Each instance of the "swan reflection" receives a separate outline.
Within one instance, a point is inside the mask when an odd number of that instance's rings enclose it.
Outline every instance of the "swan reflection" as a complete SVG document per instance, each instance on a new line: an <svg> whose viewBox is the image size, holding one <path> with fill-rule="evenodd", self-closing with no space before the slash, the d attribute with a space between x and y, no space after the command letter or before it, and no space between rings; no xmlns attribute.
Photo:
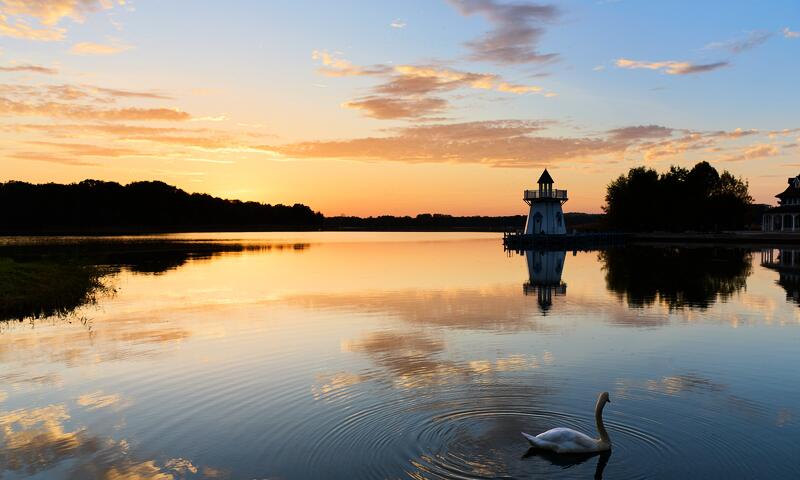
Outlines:
<svg viewBox="0 0 800 480"><path fill-rule="evenodd" d="M526 460L534 458L539 458L548 462L552 465L567 469L582 464L597 456L597 462L594 475L594 480L599 480L603 478L603 474L611 456L612 451L569 454L560 454L550 451L542 450L531 446L521 459Z"/></svg>

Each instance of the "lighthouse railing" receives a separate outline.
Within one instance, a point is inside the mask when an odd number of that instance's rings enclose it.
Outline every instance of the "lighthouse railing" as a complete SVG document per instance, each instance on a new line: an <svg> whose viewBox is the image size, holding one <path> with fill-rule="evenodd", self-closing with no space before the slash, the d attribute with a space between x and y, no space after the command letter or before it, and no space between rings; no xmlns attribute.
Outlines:
<svg viewBox="0 0 800 480"><path fill-rule="evenodd" d="M551 191L527 190L524 191L524 200L531 200L543 198L567 199L567 190L561 190L555 189Z"/></svg>

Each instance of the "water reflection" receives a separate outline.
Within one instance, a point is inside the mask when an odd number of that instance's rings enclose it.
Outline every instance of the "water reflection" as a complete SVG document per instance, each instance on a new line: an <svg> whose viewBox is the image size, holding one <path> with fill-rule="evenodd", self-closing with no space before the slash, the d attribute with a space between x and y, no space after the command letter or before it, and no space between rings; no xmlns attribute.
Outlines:
<svg viewBox="0 0 800 480"><path fill-rule="evenodd" d="M355 235L359 242L313 242L314 249L248 247L249 243L219 240L223 247L178 247L163 260L151 261L143 244L139 255L95 257L117 292L73 313L90 319L84 322L50 319L0 324L0 473L5 478L197 478L220 475L232 478L601 478L795 478L798 470L791 459L800 438L796 367L800 309L787 301L769 261L741 267L753 260L747 252L697 249L591 252L525 252L525 259L503 255L497 238L451 237L434 242L388 234L376 241ZM613 390L607 425L615 443L613 457L567 458L525 454L529 446L518 433L562 426L593 433L590 399L603 390ZM753 446L740 441L746 436L776 439ZM52 261L46 252L32 260ZM660 328L619 328L645 325Z"/></svg>
<svg viewBox="0 0 800 480"><path fill-rule="evenodd" d="M552 451L542 450L531 447L522 458L524 459L537 458L541 458L563 469L567 469L584 463L597 456L597 462L593 478L596 480L601 480L612 453L611 451L600 452L579 454L558 454Z"/></svg>
<svg viewBox="0 0 800 480"><path fill-rule="evenodd" d="M779 275L778 283L786 292L786 298L796 303L800 304L800 249L792 249L783 248L779 249L766 249L761 251L761 266L777 271Z"/></svg>
<svg viewBox="0 0 800 480"><path fill-rule="evenodd" d="M606 274L605 278L607 288L625 300L628 305L640 308L659 303L667 305L670 310L688 308L707 309L718 300L725 301L733 295L743 290L752 271L751 252L743 249L707 247L657 247L629 246L624 248L601 251L598 255Z"/></svg>
<svg viewBox="0 0 800 480"><path fill-rule="evenodd" d="M268 252L274 250L304 251L310 245L303 243L282 244L257 243L174 241L145 239L141 240L98 240L68 241L46 244L38 243L7 243L0 246L0 322L10 320L36 319L56 316L64 318L80 307L95 303L98 298L114 294L113 277L123 271L145 274L160 275L179 268L190 261L206 261L224 254L248 252Z"/></svg>
<svg viewBox="0 0 800 480"><path fill-rule="evenodd" d="M526 259L529 279L523 286L524 295L536 295L538 303L542 311L546 312L551 308L553 295L565 295L567 286L561 279L566 255L566 251L527 250L524 254Z"/></svg>

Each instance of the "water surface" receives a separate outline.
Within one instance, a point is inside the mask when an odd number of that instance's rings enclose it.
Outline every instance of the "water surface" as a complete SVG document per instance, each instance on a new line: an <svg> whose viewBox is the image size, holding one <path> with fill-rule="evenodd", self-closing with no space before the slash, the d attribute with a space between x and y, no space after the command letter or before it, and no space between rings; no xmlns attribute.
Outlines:
<svg viewBox="0 0 800 480"><path fill-rule="evenodd" d="M0 256L18 262L46 262L98 267L104 287L87 295L83 306L30 315L13 311L0 325L0 474L1 478L282 478L791 478L800 475L794 456L800 450L799 291L800 254L784 250L629 247L601 252L504 252L498 235L449 233L235 233L99 239L4 238ZM529 450L519 431L535 433L561 425L595 434L592 407L600 391L609 391L612 401L604 413L614 447L611 455L584 458L543 456Z"/></svg>

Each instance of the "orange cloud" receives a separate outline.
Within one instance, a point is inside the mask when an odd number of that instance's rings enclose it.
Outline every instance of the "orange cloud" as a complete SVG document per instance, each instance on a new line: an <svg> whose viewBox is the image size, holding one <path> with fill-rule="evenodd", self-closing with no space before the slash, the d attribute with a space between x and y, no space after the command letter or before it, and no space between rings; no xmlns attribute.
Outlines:
<svg viewBox="0 0 800 480"><path fill-rule="evenodd" d="M387 96L369 96L344 103L343 107L364 111L367 116L378 119L419 118L435 113L439 113L445 110L448 104L446 100L440 98L424 97L422 96L414 98L394 98Z"/></svg>
<svg viewBox="0 0 800 480"><path fill-rule="evenodd" d="M93 106L61 103L57 102L31 103L0 98L0 116L23 116L61 118L88 120L99 120L118 121L122 120L145 121L151 120L168 121L184 121L190 118L189 114L180 110L171 108L140 108L134 107L106 109Z"/></svg>
<svg viewBox="0 0 800 480"><path fill-rule="evenodd" d="M624 58L619 58L615 63L616 67L627 69L645 69L662 71L670 75L683 75L710 72L724 67L729 66L729 62L725 61L703 64L693 64L689 62L677 61L665 61L653 62L632 60Z"/></svg>
<svg viewBox="0 0 800 480"><path fill-rule="evenodd" d="M394 134L387 137L369 137L338 141L317 141L260 147L266 150L288 157L303 158L328 158L401 161L415 163L431 162L473 163L499 167L528 167L591 156L624 152L628 143L600 138L577 138L536 136L531 135L543 128L542 123L510 120L417 126L397 129Z"/></svg>
<svg viewBox="0 0 800 480"><path fill-rule="evenodd" d="M91 55L111 55L123 52L132 49L132 46L119 43L103 44L91 42L83 42L73 45L70 49L70 53L74 55L82 55L86 56Z"/></svg>
<svg viewBox="0 0 800 480"><path fill-rule="evenodd" d="M768 144L756 144L745 148L741 153L734 155L722 158L722 160L731 162L752 160L775 156L779 154L780 150L776 145Z"/></svg>
<svg viewBox="0 0 800 480"><path fill-rule="evenodd" d="M386 65L376 65L369 67L359 67L346 60L332 56L326 52L314 51L311 57L322 62L320 72L328 76L380 76L385 78L384 82L372 88L372 94L343 103L343 107L361 110L369 117L381 119L418 118L445 111L449 105L448 100L431 94L465 88L494 91L521 95L533 93L543 94L548 97L555 96L553 92L546 92L539 86L513 83L506 81L498 74L466 72L435 65L401 65L393 67Z"/></svg>
<svg viewBox="0 0 800 480"><path fill-rule="evenodd" d="M26 64L21 65L0 66L0 72L27 72L45 74L53 75L58 73L57 69L36 65Z"/></svg>
<svg viewBox="0 0 800 480"><path fill-rule="evenodd" d="M17 19L12 22L7 16L0 13L0 36L5 36L20 39L40 41L58 41L63 39L66 31L65 29L52 27L42 28L31 27L25 20Z"/></svg>
<svg viewBox="0 0 800 480"><path fill-rule="evenodd" d="M110 9L115 2L111 0L3 0L1 12L11 15L24 15L37 18L43 25L55 25L67 17L79 22L83 21L84 14L104 9ZM117 4L124 5L125 0L117 0Z"/></svg>

